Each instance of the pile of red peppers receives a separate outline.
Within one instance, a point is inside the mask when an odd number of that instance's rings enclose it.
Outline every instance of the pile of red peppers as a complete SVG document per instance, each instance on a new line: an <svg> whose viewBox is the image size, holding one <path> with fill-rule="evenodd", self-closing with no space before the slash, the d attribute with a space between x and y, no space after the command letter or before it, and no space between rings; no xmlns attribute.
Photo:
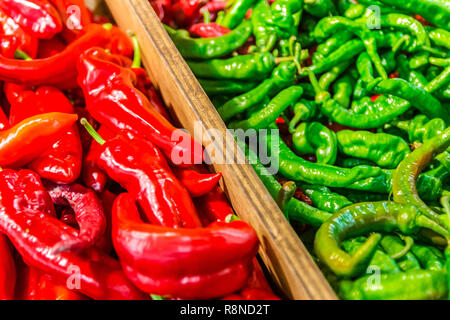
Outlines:
<svg viewBox="0 0 450 320"><path fill-rule="evenodd" d="M188 134L176 128L140 62L136 41L102 17L96 17L86 6L83 0L1 0L0 8L0 299L51 300L118 299L149 299L156 297L166 299L278 299L269 286L256 259L259 243L254 229L236 217L218 183L221 178L221 173L211 173L202 165L192 165L203 159L203 148ZM201 19L203 3L196 0L168 2L152 2L158 13L180 25L190 25ZM204 27L193 25L194 32L205 32ZM224 3L208 2L220 8ZM174 161L174 154L184 161ZM73 6L80 9L71 14Z"/></svg>

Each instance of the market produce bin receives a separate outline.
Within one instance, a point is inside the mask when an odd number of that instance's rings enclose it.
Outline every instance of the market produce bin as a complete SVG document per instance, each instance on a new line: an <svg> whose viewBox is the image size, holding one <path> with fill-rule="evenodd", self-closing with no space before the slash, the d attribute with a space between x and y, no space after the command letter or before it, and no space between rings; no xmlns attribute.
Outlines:
<svg viewBox="0 0 450 320"><path fill-rule="evenodd" d="M225 125L209 99L171 40L147 0L105 0L119 27L135 33L141 46L144 64L155 86L159 88L165 102L181 125L192 133L197 140L201 141L210 154L236 154L235 159L244 159L243 155L232 138L222 143L215 138L218 134L222 137L227 137L227 130ZM260 255L276 285L286 297L294 299L337 299L335 294L298 236L276 204L250 165L244 160L244 164L213 162L212 166L215 171L223 173L222 185L240 218L248 222L257 230L261 243Z"/></svg>

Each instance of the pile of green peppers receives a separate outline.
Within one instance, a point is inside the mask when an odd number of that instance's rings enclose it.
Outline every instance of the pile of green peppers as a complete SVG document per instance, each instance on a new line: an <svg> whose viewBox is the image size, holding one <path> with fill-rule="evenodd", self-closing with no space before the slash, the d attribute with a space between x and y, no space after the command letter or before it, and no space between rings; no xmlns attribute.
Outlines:
<svg viewBox="0 0 450 320"><path fill-rule="evenodd" d="M214 38L193 38L184 30L168 28L170 35L220 114L230 129L279 129L280 135L270 132L257 137L259 144L265 145L279 165L278 173L273 174L261 163L256 152L243 141L238 142L271 195L302 238L338 295L344 299L448 299L450 282L450 58L450 8L439 0L274 0L234 0L212 23L234 26L228 34Z"/></svg>

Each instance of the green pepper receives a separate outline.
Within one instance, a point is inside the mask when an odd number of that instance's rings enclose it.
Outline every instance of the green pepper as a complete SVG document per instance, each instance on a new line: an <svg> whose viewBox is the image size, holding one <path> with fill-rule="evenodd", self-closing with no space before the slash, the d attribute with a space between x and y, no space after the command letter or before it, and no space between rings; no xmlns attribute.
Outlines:
<svg viewBox="0 0 450 320"><path fill-rule="evenodd" d="M447 127L443 119L437 118L430 120L427 116L423 115L418 115L410 120L401 121L397 121L392 124L408 133L410 143L417 142L424 142L444 132Z"/></svg>
<svg viewBox="0 0 450 320"><path fill-rule="evenodd" d="M329 86L334 82L335 82L338 77L347 70L350 65L351 65L351 61L347 60L339 63L333 67L327 72L325 73L320 77L319 84L324 90L328 90Z"/></svg>
<svg viewBox="0 0 450 320"><path fill-rule="evenodd" d="M433 28L429 29L427 27L428 35L429 37L434 44L443 47L447 49L450 49L450 32L446 30Z"/></svg>
<svg viewBox="0 0 450 320"><path fill-rule="evenodd" d="M349 107L353 90L353 80L349 75L345 75L341 77L333 84L333 100L334 100L339 103L342 107L347 108Z"/></svg>
<svg viewBox="0 0 450 320"><path fill-rule="evenodd" d="M298 26L303 7L303 1L297 0L277 0L272 3L271 8L271 17L268 22L273 26L275 31L280 37L284 38L288 38L293 35L297 35Z"/></svg>
<svg viewBox="0 0 450 320"><path fill-rule="evenodd" d="M265 79L276 66L275 59L271 53L255 53L257 54L241 55L226 59L215 59L204 61L187 61L190 68L197 77L209 79L225 79L254 80L252 81Z"/></svg>
<svg viewBox="0 0 450 320"><path fill-rule="evenodd" d="M351 256L340 248L340 243L347 238L365 234L366 233L380 231L390 232L398 230L406 234L412 234L418 231L421 227L430 229L435 231L435 224L431 220L420 214L420 212L416 207L397 203L389 201L356 204L345 208L335 214L320 227L316 234L314 243L315 253L322 262L335 273L340 276L348 278L357 276L364 272L373 256L382 237L377 233L371 234L367 240L355 254ZM447 231L444 235L448 235Z"/></svg>
<svg viewBox="0 0 450 320"><path fill-rule="evenodd" d="M241 24L248 10L252 7L256 0L234 0L231 6L225 14L222 20L220 21L220 25L230 29L233 29L240 24Z"/></svg>
<svg viewBox="0 0 450 320"><path fill-rule="evenodd" d="M338 148L341 153L347 156L369 160L384 168L396 168L398 165L410 151L409 145L401 138L399 137L384 133L372 133L368 131L359 131L343 130L337 133Z"/></svg>
<svg viewBox="0 0 450 320"><path fill-rule="evenodd" d="M330 0L304 0L305 10L310 14L316 17L325 17L331 14L332 15L336 15L337 11L332 1Z"/></svg>
<svg viewBox="0 0 450 320"><path fill-rule="evenodd" d="M243 45L252 34L252 27L251 22L246 20L235 29L223 36L212 38L191 38L185 29L175 30L167 26L165 28L183 57L189 59L211 59L226 56Z"/></svg>
<svg viewBox="0 0 450 320"><path fill-rule="evenodd" d="M315 64L325 59L329 54L337 49L342 45L348 41L353 37L353 34L349 32L340 32L335 34L330 37L324 42L318 45L316 52L313 55L313 63Z"/></svg>
<svg viewBox="0 0 450 320"><path fill-rule="evenodd" d="M317 115L317 111L318 109L316 104L314 101L310 101L305 99L300 99L300 101L295 104L293 110L294 111L294 115L289 123L289 129L290 133L294 133L296 130L297 124L301 121L307 121L312 119Z"/></svg>
<svg viewBox="0 0 450 320"><path fill-rule="evenodd" d="M323 186L309 185L303 185L301 187L304 193L311 199L314 206L321 210L328 211L326 212L334 213L349 205L354 204L344 196L333 192L328 188Z"/></svg>
<svg viewBox="0 0 450 320"><path fill-rule="evenodd" d="M279 164L279 170L282 175L288 179L296 181L301 181L307 183L327 186L332 187L345 187L357 181L378 175L381 171L379 167L360 166L349 169L336 167L333 166L309 162L299 157L293 152L289 148L282 140L269 134L261 136L262 144L268 146L268 150L272 150L272 157L276 159ZM277 146L273 145L274 141L277 141Z"/></svg>
<svg viewBox="0 0 450 320"><path fill-rule="evenodd" d="M293 143L293 147L296 153L301 155L304 154L315 154L317 159L317 163L329 164L333 165L335 163L337 155L337 147L336 134L325 126L318 122L302 122L296 129L292 137Z"/></svg>
<svg viewBox="0 0 450 320"><path fill-rule="evenodd" d="M270 96L287 87L293 85L295 80L296 68L293 63L284 62L277 66L272 73L271 77L263 81L262 83L252 90L232 99L217 109L223 120L227 122L236 115L259 103L268 95Z"/></svg>
<svg viewBox="0 0 450 320"><path fill-rule="evenodd" d="M238 94L249 91L257 86L257 83L253 82L247 82L235 80L218 80L204 79L198 78L198 80L205 92L209 95L217 95L222 94L227 95L232 94Z"/></svg>
<svg viewBox="0 0 450 320"><path fill-rule="evenodd" d="M442 253L437 249L433 247L429 246L415 244L411 249L412 252L417 258L424 269L431 270L439 271L444 269L444 257Z"/></svg>
<svg viewBox="0 0 450 320"><path fill-rule="evenodd" d="M401 271L395 260L390 257L390 256L380 249L378 248L375 252L373 256L365 273L368 274L373 273L374 270L383 274L390 274L397 273ZM360 236L362 237L353 238L342 242L343 249L351 255L354 255L360 249L362 245L366 242L367 238Z"/></svg>
<svg viewBox="0 0 450 320"><path fill-rule="evenodd" d="M253 9L251 17L251 21L253 28L253 34L255 38L255 43L257 47L261 49L263 52L267 51L271 51L276 42L276 37L275 28L268 23L267 21L271 16L270 6L267 0L258 0L256 4Z"/></svg>
<svg viewBox="0 0 450 320"><path fill-rule="evenodd" d="M366 276L353 281L346 280L341 283L339 294L343 299L354 300L415 300L438 299L446 298L448 294L448 290L446 282L446 275L443 271L420 270L409 270L411 271L392 274L382 274L375 285L372 276Z"/></svg>
<svg viewBox="0 0 450 320"><path fill-rule="evenodd" d="M248 119L244 120L231 122L228 127L231 129L241 129L245 130L250 129L262 129L266 128L278 118L288 107L292 105L300 98L303 93L303 88L300 86L292 86L286 89L285 89L272 99L267 106L259 111Z"/></svg>
<svg viewBox="0 0 450 320"><path fill-rule="evenodd" d="M325 211L312 207L305 203L294 198L293 198L285 205L285 213L289 218L291 220L303 223L316 227L320 226L324 222L331 217L331 214ZM274 200L278 197L281 189L281 185L269 171L267 168L262 165L255 152L249 148L244 142L238 140L237 142L240 147L245 153L249 162L250 163L269 192Z"/></svg>
<svg viewBox="0 0 450 320"><path fill-rule="evenodd" d="M414 205L426 216L433 219L439 223L441 218L440 215L427 206L419 196L416 187L416 182L419 175L425 166L432 160L434 156L446 150L450 145L450 128L447 128L444 132L428 140L420 147L411 153L400 163L395 172L393 180L393 194L395 202Z"/></svg>
<svg viewBox="0 0 450 320"><path fill-rule="evenodd" d="M424 88L427 92L433 92L445 85L447 85L450 81L450 66L447 66L442 72L428 83ZM448 107L447 109L447 114L448 112ZM450 123L447 121L446 119L447 123Z"/></svg>

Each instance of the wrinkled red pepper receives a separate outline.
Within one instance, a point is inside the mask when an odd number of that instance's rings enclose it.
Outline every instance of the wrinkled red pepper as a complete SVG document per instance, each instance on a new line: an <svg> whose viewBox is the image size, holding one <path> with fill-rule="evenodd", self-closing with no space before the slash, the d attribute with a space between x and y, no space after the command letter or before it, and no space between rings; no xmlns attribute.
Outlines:
<svg viewBox="0 0 450 320"><path fill-rule="evenodd" d="M44 178L59 183L72 183L77 180L80 174L82 166L82 148L77 124L75 124L68 130L45 152L27 166L36 171ZM58 89L51 87L40 87L33 91L24 86L9 83L5 85L5 90L8 100L11 104L10 115L10 124L14 125L23 120L32 116L51 112L74 113L74 109L72 105L65 95Z"/></svg>
<svg viewBox="0 0 450 320"><path fill-rule="evenodd" d="M77 238L79 232L45 213L29 209L35 200L31 198L20 201L23 187L9 183L0 174L0 191L2 196L0 200L0 231L7 235L28 266L34 267L51 276L55 281L73 286L68 288L84 294L91 298L98 299L147 299L145 295L134 287L126 278L118 261L96 249L91 249L85 252L82 256L75 253L67 252L59 254L55 254L52 249L58 243L63 240L73 240Z"/></svg>
<svg viewBox="0 0 450 320"><path fill-rule="evenodd" d="M37 56L36 55L38 50L38 39L31 36L27 33L10 17L2 10L0 8L0 54L7 58L14 59L16 50L21 50L33 58Z"/></svg>
<svg viewBox="0 0 450 320"><path fill-rule="evenodd" d="M74 210L76 219L79 227L79 233L76 239L62 241L56 244L53 249L55 253L70 251L79 251L91 247L104 237L106 226L106 220L100 200L93 191L77 184L67 185L58 185L44 180L44 184L52 200L56 205L65 206L69 205Z"/></svg>
<svg viewBox="0 0 450 320"><path fill-rule="evenodd" d="M120 32L116 26L109 30L100 25L92 24L83 30L83 34L76 40L67 46L64 51L51 57L44 59L34 59L30 61L11 59L0 56L0 80L18 83L31 86L44 85L51 85L60 88L72 88L77 87L76 79L77 75L76 64L81 54L88 49L96 46L105 47L115 52L120 50L116 47L112 45Z"/></svg>
<svg viewBox="0 0 450 320"><path fill-rule="evenodd" d="M181 227L188 228L200 227L201 224L194 205L187 191L171 172L163 154L150 142L141 138L129 137L123 135L107 141L102 145L96 158L99 168L105 171L109 177L116 181L136 199L148 221L154 224L168 227L177 228Z"/></svg>
<svg viewBox="0 0 450 320"><path fill-rule="evenodd" d="M193 36L197 36L203 38L208 38L219 37L224 35L230 32L231 30L223 26L217 24L213 22L209 23L199 23L192 25L189 29L189 33Z"/></svg>
<svg viewBox="0 0 450 320"><path fill-rule="evenodd" d="M2 0L0 3L0 8L31 35L39 39L49 39L62 31L62 24L60 16L54 7L46 0Z"/></svg>
<svg viewBox="0 0 450 320"><path fill-rule="evenodd" d="M86 106L91 115L102 125L117 133L126 130L148 139L162 150L172 162L178 165L189 166L203 161L203 148L190 135L181 130L177 129L165 118L161 115L141 91L135 88L136 75L132 70L119 64L117 57L106 53L103 49L93 48L82 54L78 64L79 77L78 81L84 92L86 100Z"/></svg>
<svg viewBox="0 0 450 320"><path fill-rule="evenodd" d="M9 121L6 115L1 107L0 108L0 131L4 130L10 127Z"/></svg>
<svg viewBox="0 0 450 320"><path fill-rule="evenodd" d="M189 193L193 197L200 197L205 195L214 189L217 185L222 175L221 173L217 173L211 174L212 173L203 174L191 169L173 167L172 170L175 175L185 187Z"/></svg>
<svg viewBox="0 0 450 320"><path fill-rule="evenodd" d="M16 280L16 269L15 264L10 245L8 239L4 235L0 233L0 300L10 300L14 299L14 295Z"/></svg>
<svg viewBox="0 0 450 320"><path fill-rule="evenodd" d="M48 40L40 40L39 42L38 59L44 59L56 55L65 50L66 46L67 46L65 42L63 41L59 35L58 35Z"/></svg>
<svg viewBox="0 0 450 320"><path fill-rule="evenodd" d="M170 8L171 16L178 27L186 27L200 20L204 18L200 10L206 3L208 1L202 0L174 0Z"/></svg>
<svg viewBox="0 0 450 320"><path fill-rule="evenodd" d="M133 197L127 194L122 194L115 201L113 211L113 243L125 272L130 280L143 291L159 295L183 298L216 298L238 290L244 285L251 272L252 260L258 249L258 241L255 231L247 224L241 221L234 221L230 223L216 222L206 228L188 229L174 229L143 223L138 211Z"/></svg>

